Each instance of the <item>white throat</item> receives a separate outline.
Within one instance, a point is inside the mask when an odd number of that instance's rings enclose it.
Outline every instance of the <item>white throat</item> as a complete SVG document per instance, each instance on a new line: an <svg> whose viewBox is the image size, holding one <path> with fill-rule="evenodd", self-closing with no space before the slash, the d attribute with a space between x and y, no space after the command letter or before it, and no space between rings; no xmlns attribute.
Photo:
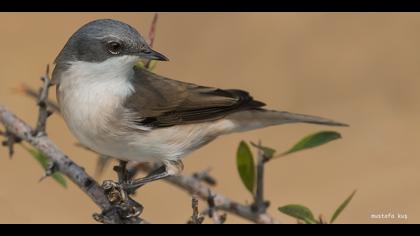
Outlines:
<svg viewBox="0 0 420 236"><path fill-rule="evenodd" d="M115 78L130 78L134 72L133 67L138 60L138 56L121 56L110 58L102 62L94 62L74 61L69 63L69 67L59 79L59 81L69 79L71 76L71 79L78 78L91 82L102 82L98 79L112 80Z"/></svg>
<svg viewBox="0 0 420 236"><path fill-rule="evenodd" d="M78 61L70 62L67 70L59 74L59 78L56 79L59 83L60 91L65 92L69 92L73 90L81 90L73 92L77 92L82 96L86 96L93 93L99 93L107 91L109 95L113 95L125 97L129 95L134 91L129 80L132 78L134 72L133 68L139 57L133 56L121 56L119 57L114 57L101 62L88 62Z"/></svg>

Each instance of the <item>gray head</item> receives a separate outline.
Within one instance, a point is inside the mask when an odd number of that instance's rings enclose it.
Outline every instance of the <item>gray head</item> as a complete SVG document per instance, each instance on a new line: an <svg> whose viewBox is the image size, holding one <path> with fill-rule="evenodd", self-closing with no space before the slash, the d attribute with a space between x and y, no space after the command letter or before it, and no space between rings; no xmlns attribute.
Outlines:
<svg viewBox="0 0 420 236"><path fill-rule="evenodd" d="M155 60L168 60L165 56L151 49L141 35L131 26L122 22L110 19L101 19L90 22L83 26L76 32L73 34L57 57L55 61L56 64L65 64L72 61L101 62L110 58L129 55L135 56L146 59Z"/></svg>

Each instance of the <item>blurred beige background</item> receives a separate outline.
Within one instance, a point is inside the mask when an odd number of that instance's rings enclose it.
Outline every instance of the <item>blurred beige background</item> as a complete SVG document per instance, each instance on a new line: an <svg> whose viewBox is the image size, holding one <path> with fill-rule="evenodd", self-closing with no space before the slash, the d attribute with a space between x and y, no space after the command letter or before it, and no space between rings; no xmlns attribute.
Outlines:
<svg viewBox="0 0 420 236"><path fill-rule="evenodd" d="M350 13L199 13L160 13L155 48L172 59L169 63L159 63L155 72L176 79L211 86L249 90L255 97L267 103L269 107L333 118L351 124L350 128L334 128L310 125L284 125L251 132L222 137L186 158L186 173L211 167L219 182L217 190L241 202L252 201L236 173L235 154L239 140L262 140L264 144L283 151L306 134L322 130L336 130L342 133L343 139L319 148L302 152L268 164L266 177L267 197L272 203L270 213L283 222L294 223L292 219L277 212L276 207L291 203L299 203L327 216L355 189L359 189L352 203L339 219L337 223L420 223L420 171L419 146L420 128L417 123L420 118L419 100L420 72L420 14ZM40 84L39 78L47 63L51 63L72 33L89 20L101 18L114 18L130 24L147 36L153 13L0 13L0 83L0 104L5 105L32 125L36 119L37 109L31 99L12 92L23 82L37 89ZM3 147L0 152L0 223L95 223L90 216L99 209L72 183L66 191L50 179L38 184L43 170L21 147L16 147L16 156L10 161ZM145 186L136 198L145 205L144 218L156 223L184 223L191 214L189 195L163 182ZM93 174L95 166L95 155L74 146L75 141L59 116L55 115L49 121L48 131L51 138L73 159ZM370 219L370 214L407 214L408 220ZM247 223L229 215L228 223ZM103 178L116 178L109 169Z"/></svg>

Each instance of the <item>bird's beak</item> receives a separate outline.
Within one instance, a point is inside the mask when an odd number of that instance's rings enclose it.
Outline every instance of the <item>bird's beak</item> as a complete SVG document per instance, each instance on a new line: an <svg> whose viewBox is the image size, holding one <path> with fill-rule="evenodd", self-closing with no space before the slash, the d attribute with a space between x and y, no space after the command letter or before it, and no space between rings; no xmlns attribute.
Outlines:
<svg viewBox="0 0 420 236"><path fill-rule="evenodd" d="M138 53L138 56L143 59L153 60L164 61L169 61L169 59L165 56L162 54L158 52L153 50L154 49L149 48L149 49L144 50Z"/></svg>

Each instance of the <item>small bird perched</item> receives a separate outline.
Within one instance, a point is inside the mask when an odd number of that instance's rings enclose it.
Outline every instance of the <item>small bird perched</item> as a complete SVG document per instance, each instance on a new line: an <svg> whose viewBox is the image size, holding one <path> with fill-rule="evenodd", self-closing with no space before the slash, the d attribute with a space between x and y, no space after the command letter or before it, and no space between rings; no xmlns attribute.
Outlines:
<svg viewBox="0 0 420 236"><path fill-rule="evenodd" d="M136 65L140 59L168 61L165 56L151 49L136 29L122 22L109 19L94 20L83 26L72 35L56 59L52 79L57 85L57 97L64 120L76 138L85 146L101 154L125 161L154 162L161 162L163 167L142 179L134 180L130 183L131 187L141 186L148 182L181 173L183 166L181 160L184 156L210 142L221 135L251 130L279 124L300 122L336 126L345 126L345 124L319 117L264 109L265 103L253 99L248 92L235 89L226 90L196 85L170 79L153 73Z"/></svg>

